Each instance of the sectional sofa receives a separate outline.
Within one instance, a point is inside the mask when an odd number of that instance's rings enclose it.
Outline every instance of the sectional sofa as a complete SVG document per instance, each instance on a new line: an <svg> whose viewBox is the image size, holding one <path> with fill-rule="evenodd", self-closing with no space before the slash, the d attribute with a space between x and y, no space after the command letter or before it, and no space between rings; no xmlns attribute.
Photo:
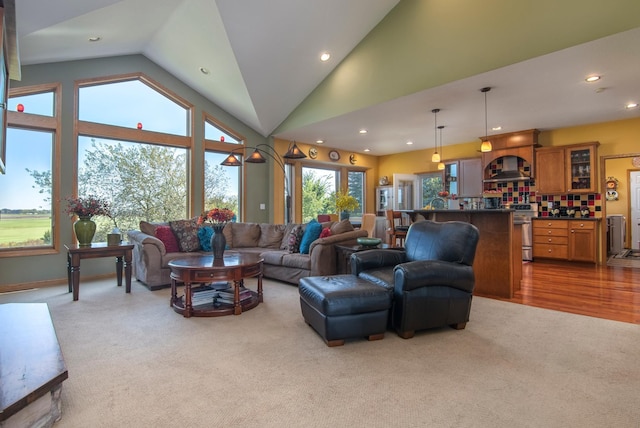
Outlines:
<svg viewBox="0 0 640 428"><path fill-rule="evenodd" d="M265 277L297 285L302 277L332 275L337 274L337 261L335 244L356 245L358 237L368 236L365 230L355 230L348 220L321 223L324 237L313 240L309 246L308 253L296 252L291 246L291 235L295 230L305 232L307 224L291 224L245 223L229 222L224 229L228 251L248 252L261 254L264 259L263 272ZM197 235L200 228L193 219L180 221L194 224L186 229L177 229L178 240L187 241L191 240L192 246L180 245L178 249L171 241L166 239L167 231L175 222L159 223L140 222L140 230L128 231L128 241L134 245L133 256L133 271L136 279L152 290L170 286L170 270L167 265L171 260L192 254L206 252L197 243ZM195 233L196 237L188 236Z"/></svg>

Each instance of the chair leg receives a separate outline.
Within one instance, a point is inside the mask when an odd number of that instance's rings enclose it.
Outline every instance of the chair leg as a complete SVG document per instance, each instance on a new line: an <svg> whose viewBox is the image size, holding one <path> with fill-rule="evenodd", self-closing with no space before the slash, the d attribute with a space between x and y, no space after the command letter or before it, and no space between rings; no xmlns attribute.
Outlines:
<svg viewBox="0 0 640 428"><path fill-rule="evenodd" d="M331 341L326 341L327 346L330 347L343 346L345 342L345 340L329 340Z"/></svg>
<svg viewBox="0 0 640 428"><path fill-rule="evenodd" d="M460 330L465 329L466 325L466 322L461 322L463 323L452 324L449 326L457 330Z"/></svg>
<svg viewBox="0 0 640 428"><path fill-rule="evenodd" d="M370 335L367 337L369 341L380 340L384 339L384 333L382 333L380 334Z"/></svg>

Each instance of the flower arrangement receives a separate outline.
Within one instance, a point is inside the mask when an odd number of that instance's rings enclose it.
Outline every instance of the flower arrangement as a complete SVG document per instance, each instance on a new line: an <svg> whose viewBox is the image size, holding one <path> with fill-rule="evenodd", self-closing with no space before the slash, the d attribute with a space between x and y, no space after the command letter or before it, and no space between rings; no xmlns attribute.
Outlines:
<svg viewBox="0 0 640 428"><path fill-rule="evenodd" d="M231 221L235 215L231 209L225 208L214 208L201 214L198 220L198 224L200 225L204 223L211 224L222 224Z"/></svg>
<svg viewBox="0 0 640 428"><path fill-rule="evenodd" d="M67 202L67 213L71 216L75 215L82 218L89 218L100 215L110 217L111 219L110 208L108 202L102 200L92 195L90 195L84 198L80 197L76 198L70 196L66 198Z"/></svg>
<svg viewBox="0 0 640 428"><path fill-rule="evenodd" d="M347 193L337 192L335 198L335 204L338 212L345 211L353 211L359 207L359 203L357 199Z"/></svg>

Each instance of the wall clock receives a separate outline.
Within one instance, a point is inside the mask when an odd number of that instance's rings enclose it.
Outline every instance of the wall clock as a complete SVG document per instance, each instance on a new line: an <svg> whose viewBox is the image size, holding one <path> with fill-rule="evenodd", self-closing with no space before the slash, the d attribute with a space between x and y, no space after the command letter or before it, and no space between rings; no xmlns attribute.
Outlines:
<svg viewBox="0 0 640 428"><path fill-rule="evenodd" d="M309 157L312 159L316 159L318 154L317 148L313 147L311 149L310 147L308 154L309 152Z"/></svg>
<svg viewBox="0 0 640 428"><path fill-rule="evenodd" d="M607 190L606 193L606 200L609 201L614 201L618 200L618 192L615 190Z"/></svg>
<svg viewBox="0 0 640 428"><path fill-rule="evenodd" d="M351 154L349 157L349 160L350 164L355 165L357 160L355 154Z"/></svg>
<svg viewBox="0 0 640 428"><path fill-rule="evenodd" d="M332 150L329 152L329 156L330 160L334 161L338 161L340 159L340 155L338 151L334 150Z"/></svg>

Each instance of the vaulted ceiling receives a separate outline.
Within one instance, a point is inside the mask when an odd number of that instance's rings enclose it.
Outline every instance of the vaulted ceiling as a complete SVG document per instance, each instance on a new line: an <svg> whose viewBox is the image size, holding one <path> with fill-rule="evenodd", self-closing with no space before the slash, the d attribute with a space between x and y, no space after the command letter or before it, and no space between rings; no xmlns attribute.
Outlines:
<svg viewBox="0 0 640 428"><path fill-rule="evenodd" d="M515 4L508 0L490 2L429 0L67 0L54 1L21 0L16 3L16 21L21 62L25 65L141 53L261 134L312 143L321 138L326 145L356 152L368 149L376 155L433 147L433 108L441 108L439 123L446 126L444 144L473 141L484 132L484 100L479 88L493 86L488 96L490 126L501 125L503 132L534 128L549 129L640 116L640 110L623 108L630 101L640 102L640 10L637 1L612 0L604 6L595 1L568 0L559 5L556 0L540 0L531 5ZM590 74L602 74L602 81L588 85L583 79ZM329 61L321 62L318 57L325 51L332 53ZM369 131L365 136L357 133L362 127ZM91 43L89 37L101 38Z"/></svg>

